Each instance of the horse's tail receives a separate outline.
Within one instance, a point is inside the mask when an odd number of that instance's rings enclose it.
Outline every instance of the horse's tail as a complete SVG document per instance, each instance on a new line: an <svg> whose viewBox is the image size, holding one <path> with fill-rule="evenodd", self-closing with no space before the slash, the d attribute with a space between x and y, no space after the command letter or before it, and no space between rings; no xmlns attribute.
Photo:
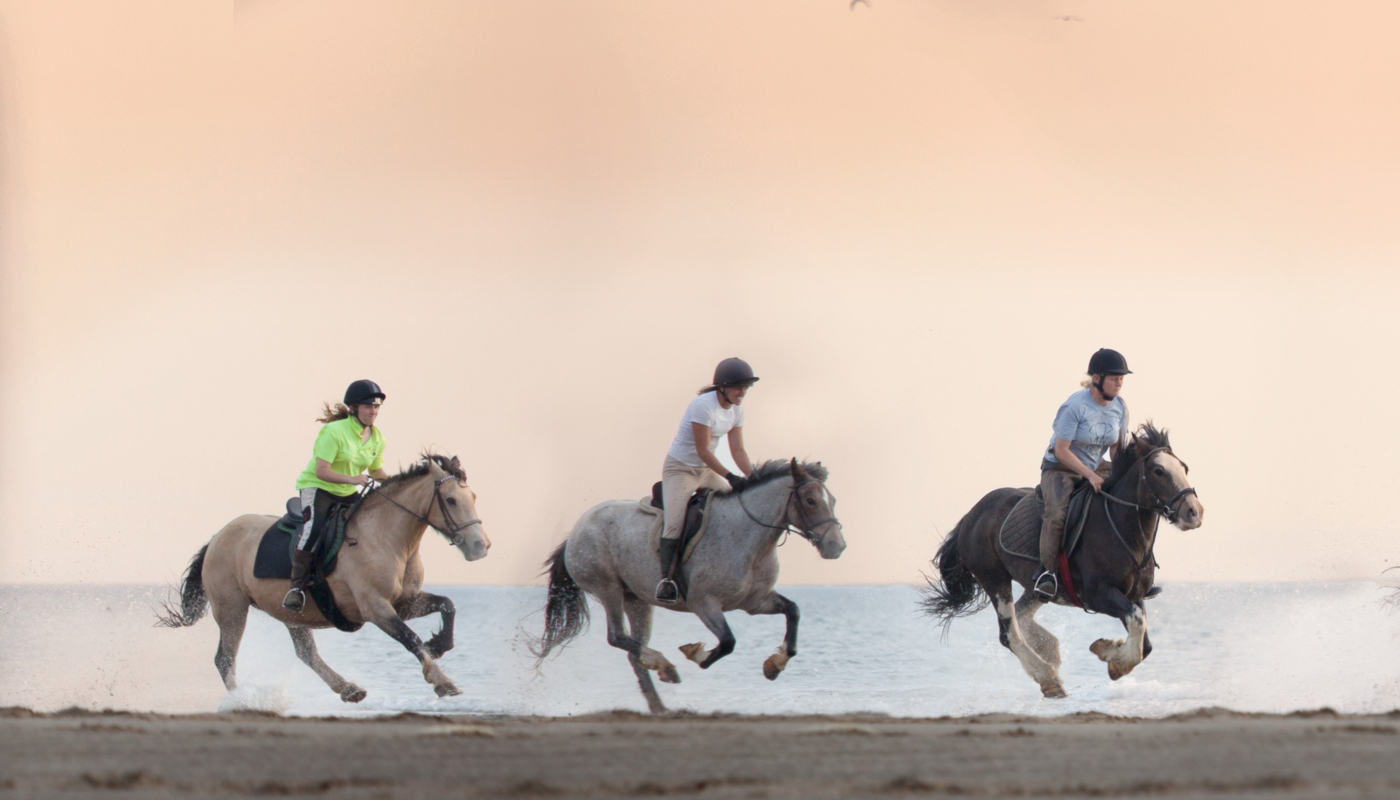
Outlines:
<svg viewBox="0 0 1400 800"><path fill-rule="evenodd" d="M550 579L545 610L545 624L542 637L529 648L536 659L537 669L554 648L564 646L586 630L589 620L589 609L586 595L569 574L565 562L566 542L560 544L546 563Z"/></svg>
<svg viewBox="0 0 1400 800"><path fill-rule="evenodd" d="M945 635L954 619L972 614L984 608L990 601L970 571L962 561L958 551L958 541L961 530L969 520L965 517L948 535L938 551L934 561L940 573L937 581L925 576L928 585L920 604L926 613L941 620Z"/></svg>
<svg viewBox="0 0 1400 800"><path fill-rule="evenodd" d="M174 628L192 626L206 614L208 607L208 599L203 585L202 572L208 548L207 544L197 552L186 571L179 590L180 600L178 607L168 600L164 603L164 613L157 613L156 626Z"/></svg>

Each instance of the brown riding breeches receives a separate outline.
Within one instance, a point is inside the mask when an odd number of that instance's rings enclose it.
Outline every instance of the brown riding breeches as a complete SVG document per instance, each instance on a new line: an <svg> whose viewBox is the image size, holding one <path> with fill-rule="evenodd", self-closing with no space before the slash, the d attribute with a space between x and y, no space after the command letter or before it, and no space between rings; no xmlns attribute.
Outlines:
<svg viewBox="0 0 1400 800"><path fill-rule="evenodd" d="M1072 493L1086 479L1064 467L1046 462L1042 471L1040 485L1044 503L1040 541L1040 557L1042 566L1049 571L1058 573L1058 559L1063 540L1068 502ZM1097 473L1106 478L1110 467L1110 461L1101 461Z"/></svg>

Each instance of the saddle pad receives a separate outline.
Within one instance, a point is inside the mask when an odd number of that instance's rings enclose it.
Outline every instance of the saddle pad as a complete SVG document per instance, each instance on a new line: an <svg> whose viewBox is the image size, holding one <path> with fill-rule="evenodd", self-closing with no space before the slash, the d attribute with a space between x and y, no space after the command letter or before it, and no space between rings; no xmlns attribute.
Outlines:
<svg viewBox="0 0 1400 800"><path fill-rule="evenodd" d="M295 545L295 537L300 528L294 527L289 530L284 516L265 531L260 541L254 565L254 578L289 579L291 575L292 561L291 553ZM344 508L332 506L333 517L329 522L330 532L323 528L312 548L318 556L319 570L314 570L324 577L333 574L338 564L338 555L346 540L346 516L343 512Z"/></svg>
<svg viewBox="0 0 1400 800"><path fill-rule="evenodd" d="M1004 521L999 532L1000 546L1009 554L1039 563L1039 537L1044 504L1037 492L1026 488L1026 494L1013 508Z"/></svg>
<svg viewBox="0 0 1400 800"><path fill-rule="evenodd" d="M336 603L326 579L335 571L338 561L338 553L345 540L344 516L340 516L330 547L321 552L320 543L313 547L321 557L313 564L307 590L323 617L340 630L350 632L358 631L364 623L353 622L344 616ZM254 566L254 577L287 580L291 575L291 551L294 544L293 531L287 531L280 520L269 527L260 540ZM323 543L328 538L323 531L320 538Z"/></svg>
<svg viewBox="0 0 1400 800"><path fill-rule="evenodd" d="M1040 492L1032 489L1024 489L1028 493L1016 505L1004 521L998 535L1002 548L1009 554L1039 563L1039 542L1044 505ZM1087 515L1089 499L1094 495L1086 483L1072 494L1067 508L1063 552L1068 555L1073 553L1079 542Z"/></svg>

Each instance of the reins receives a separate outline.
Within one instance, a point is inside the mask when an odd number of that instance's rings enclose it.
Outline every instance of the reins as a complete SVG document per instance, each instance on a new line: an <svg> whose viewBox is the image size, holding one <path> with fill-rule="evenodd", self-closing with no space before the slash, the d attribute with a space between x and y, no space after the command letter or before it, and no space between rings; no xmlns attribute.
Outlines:
<svg viewBox="0 0 1400 800"><path fill-rule="evenodd" d="M428 527L432 527L438 530L455 546L461 547L467 541L461 531L473 525L482 524L481 518L473 518L461 524L455 522L441 493L441 486L449 480L455 479L453 475L449 474L434 482L434 499L448 528L444 530L432 525L427 518L426 514L431 512L432 504L430 503L428 511L421 515L404 506L386 493L378 492L378 485L370 486L363 495L367 498L375 493Z"/></svg>
<svg viewBox="0 0 1400 800"><path fill-rule="evenodd" d="M741 491L732 493L749 519L765 528L782 531L786 534L794 532L815 546L820 539L815 532L817 528L834 522L839 525L839 520L834 515L813 523L807 522L801 503L797 505L800 526L795 529L790 521L781 526L766 523L758 519L744 504ZM813 478L808 477L794 483L789 490L787 499L784 504L783 517L787 517L787 513L797 495L797 489L809 483L816 483L820 484L824 494L830 500L829 504L834 510L835 498L825 485Z"/></svg>

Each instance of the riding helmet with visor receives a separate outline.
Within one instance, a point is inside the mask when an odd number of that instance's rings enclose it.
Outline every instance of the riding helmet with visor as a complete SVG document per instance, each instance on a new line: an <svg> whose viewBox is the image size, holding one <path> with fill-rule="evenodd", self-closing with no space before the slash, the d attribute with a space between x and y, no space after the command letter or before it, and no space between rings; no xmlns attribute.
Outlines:
<svg viewBox="0 0 1400 800"><path fill-rule="evenodd" d="M759 380L748 363L738 357L731 357L720 362L715 369L713 384L718 388L735 387L750 387Z"/></svg>
<svg viewBox="0 0 1400 800"><path fill-rule="evenodd" d="M367 402L376 398L382 402L387 397L377 383L367 379L362 379L351 383L344 394L344 405L351 406Z"/></svg>
<svg viewBox="0 0 1400 800"><path fill-rule="evenodd" d="M1119 375L1132 374L1123 355L1115 350L1102 348L1092 355L1087 372L1092 375Z"/></svg>

